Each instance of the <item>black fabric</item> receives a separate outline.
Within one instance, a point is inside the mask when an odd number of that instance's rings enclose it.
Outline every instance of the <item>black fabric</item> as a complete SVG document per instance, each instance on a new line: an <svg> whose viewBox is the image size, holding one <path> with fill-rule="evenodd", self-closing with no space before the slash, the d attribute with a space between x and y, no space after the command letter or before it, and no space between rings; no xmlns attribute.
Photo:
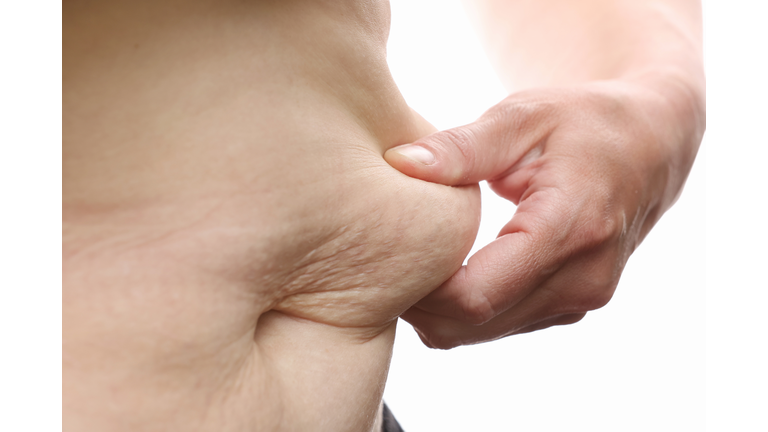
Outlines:
<svg viewBox="0 0 768 432"><path fill-rule="evenodd" d="M404 432L404 431L399 424L386 404L385 402L383 406L383 411L382 432Z"/></svg>

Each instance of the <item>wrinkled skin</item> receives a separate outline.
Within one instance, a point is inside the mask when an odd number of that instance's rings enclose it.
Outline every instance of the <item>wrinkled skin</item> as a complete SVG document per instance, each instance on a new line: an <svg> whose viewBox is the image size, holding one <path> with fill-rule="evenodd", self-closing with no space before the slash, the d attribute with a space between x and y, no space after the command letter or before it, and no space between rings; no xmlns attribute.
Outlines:
<svg viewBox="0 0 768 432"><path fill-rule="evenodd" d="M699 148L706 124L706 83L703 66L702 13L699 0L618 1L614 0L541 0L537 1L475 0L466 2L491 61L510 95L470 124L434 134L385 153L389 163L411 177L446 185L464 185L486 180L495 192L519 206L498 239L470 258L466 266L402 317L415 326L425 343L431 347L449 348L576 322L589 311L605 305L612 296L627 259L665 211L671 207L680 194ZM427 154L421 163L413 157Z"/></svg>
<svg viewBox="0 0 768 432"><path fill-rule="evenodd" d="M606 305L613 294L627 259L680 192L702 134L682 135L674 128L661 128L672 111L661 96L638 85L606 82L575 87L531 90L511 95L471 124L424 137L413 144L434 153L433 161L426 165L391 150L385 156L396 167L414 177L449 185L471 184L486 178L495 193L519 206L496 240L470 258L468 264L404 315L430 347L445 348L476 343L579 321L588 312ZM692 149L684 166L674 166L667 155L684 144Z"/></svg>
<svg viewBox="0 0 768 432"><path fill-rule="evenodd" d="M450 187L409 178L386 164L385 150L435 132L432 127L407 107L388 73L384 51L388 26L387 5L346 3L271 4L142 2L95 4L67 2L64 6L63 370L64 430L216 430L362 431L373 428L387 374L397 317L458 270L474 239L479 221L479 192L476 186Z"/></svg>

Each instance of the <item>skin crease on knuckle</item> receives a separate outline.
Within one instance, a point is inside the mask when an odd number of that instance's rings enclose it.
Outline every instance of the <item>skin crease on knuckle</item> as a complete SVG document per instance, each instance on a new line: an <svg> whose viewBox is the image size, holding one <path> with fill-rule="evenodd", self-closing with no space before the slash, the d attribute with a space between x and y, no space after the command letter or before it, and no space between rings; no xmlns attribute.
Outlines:
<svg viewBox="0 0 768 432"><path fill-rule="evenodd" d="M627 189L640 182L637 168L628 161L637 160L624 152L638 138L616 130L615 122L620 125L624 122L609 121L609 127L602 116L580 113L548 137L547 150L542 157L549 164L555 164L562 173L559 180L550 176L565 195L569 210L576 223L570 228L572 244L578 250L598 247L605 243L615 242L628 235L626 228L633 223L643 205L635 196L635 191Z"/></svg>
<svg viewBox="0 0 768 432"><path fill-rule="evenodd" d="M497 314L493 304L485 294L483 290L473 289L467 289L463 297L457 300L460 310L461 316L463 321L473 325L479 325L484 323L496 316Z"/></svg>
<svg viewBox="0 0 768 432"><path fill-rule="evenodd" d="M616 284L609 279L592 278L595 273L578 268L575 273L569 269L565 269L536 290L518 306L507 311L490 321L479 326L474 326L454 321L453 326L449 323L431 323L421 328L422 336L432 348L447 349L462 345L487 342L509 336L547 328L551 326L575 323L582 319L588 312L604 306L610 299Z"/></svg>
<svg viewBox="0 0 768 432"><path fill-rule="evenodd" d="M437 349L449 349L457 346L490 341L507 336L541 329L556 325L562 325L576 322L582 318L586 312L603 307L611 298L618 282L621 270L616 268L616 244L609 243L597 248L581 251L568 257L567 264L553 273L517 305L497 316L478 322L459 318L408 316L409 320L414 324L426 345Z"/></svg>
<svg viewBox="0 0 768 432"><path fill-rule="evenodd" d="M546 233L561 232L561 237L546 240L559 255L546 260L569 264L562 268L539 289L549 305L540 310L535 320L545 322L544 327L581 318L585 312L603 307L611 298L625 263L636 243L628 229L626 212L639 205L631 196L627 199L623 181L615 179L635 170L624 167L626 158L620 150L632 140L619 131L628 114L625 109L615 110L621 104L611 98L586 92L569 95L567 108L557 116L561 121L560 130L548 131L545 142L540 144L545 150L538 154L539 162L527 161L536 168L530 175L541 174L541 165L551 165L572 174L561 175L556 187L563 199L552 197L548 199L551 215L558 214L558 208L568 208L568 212L553 218L541 218L541 205L537 205L539 217L530 220L525 231L541 236ZM540 113L547 113L551 116L559 104L547 102L536 104L504 104L484 115L496 121L503 121L505 117L515 116L515 127L496 133L521 133L520 129L536 130L535 121ZM482 325L498 313L486 297L467 289L461 302L464 323L474 325ZM448 348L465 342L446 328L428 324L421 328L422 337L433 347ZM612 113L607 116L602 112L590 113L596 99L609 102L599 105ZM504 177L490 183L496 192L505 193ZM585 150L608 159L589 159L583 163L581 156ZM531 205L534 195L523 195L526 205ZM617 149L613 157L610 152L593 150L602 148ZM538 328L536 323L526 327L527 331ZM629 222L632 225L639 216L633 214ZM486 340L478 334L472 342ZM563 157L552 156L564 151ZM577 102L578 97L587 102Z"/></svg>
<svg viewBox="0 0 768 432"><path fill-rule="evenodd" d="M523 168L542 154L546 138L550 134L557 123L558 113L558 104L547 97L523 92L511 96L482 115L478 122L487 129L487 139L498 144L490 153L494 159L515 162L489 178L490 185Z"/></svg>

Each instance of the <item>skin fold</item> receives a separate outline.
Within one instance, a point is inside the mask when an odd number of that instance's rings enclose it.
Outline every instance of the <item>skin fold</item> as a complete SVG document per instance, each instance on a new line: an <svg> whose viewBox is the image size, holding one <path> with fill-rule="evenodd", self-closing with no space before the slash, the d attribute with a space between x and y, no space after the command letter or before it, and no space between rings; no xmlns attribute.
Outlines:
<svg viewBox="0 0 768 432"><path fill-rule="evenodd" d="M409 176L446 185L465 185L484 180L498 194L519 206L496 240L470 258L467 265L404 315L428 346L445 349L580 321L588 311L600 308L610 300L629 256L680 194L694 160L705 129L705 85L702 56L701 7L698 1L565 0L523 1L488 0L467 2L489 56L511 94L471 124L440 132L386 152L387 161Z"/></svg>
<svg viewBox="0 0 768 432"><path fill-rule="evenodd" d="M472 124L439 133L405 104L385 64L390 11L385 1L76 1L63 2L63 424L66 431L368 431L375 427L391 355L397 316L404 315L430 347L448 348L574 322L610 299L629 255L679 195L697 151L705 123L699 4L693 1L489 1L472 3L470 10L510 95ZM479 226L479 188L482 180L519 207L497 240L461 266Z"/></svg>
<svg viewBox="0 0 768 432"><path fill-rule="evenodd" d="M408 108L393 82L384 57L390 15L386 2L76 2L64 2L63 347L64 430L99 431L209 430L364 431L374 427L388 370L397 317L458 270L474 239L479 222L479 191L476 185L450 187L413 179L392 168L382 157L386 150L436 131Z"/></svg>

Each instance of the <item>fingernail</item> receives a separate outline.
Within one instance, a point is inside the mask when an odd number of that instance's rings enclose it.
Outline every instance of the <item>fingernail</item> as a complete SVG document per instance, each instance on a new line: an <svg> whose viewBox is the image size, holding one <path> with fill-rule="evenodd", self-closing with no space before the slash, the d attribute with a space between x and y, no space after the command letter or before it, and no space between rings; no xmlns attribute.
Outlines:
<svg viewBox="0 0 768 432"><path fill-rule="evenodd" d="M402 145L391 150L400 154L405 157L415 161L424 165L429 165L433 164L436 160L434 154L425 148L420 146L414 145Z"/></svg>

